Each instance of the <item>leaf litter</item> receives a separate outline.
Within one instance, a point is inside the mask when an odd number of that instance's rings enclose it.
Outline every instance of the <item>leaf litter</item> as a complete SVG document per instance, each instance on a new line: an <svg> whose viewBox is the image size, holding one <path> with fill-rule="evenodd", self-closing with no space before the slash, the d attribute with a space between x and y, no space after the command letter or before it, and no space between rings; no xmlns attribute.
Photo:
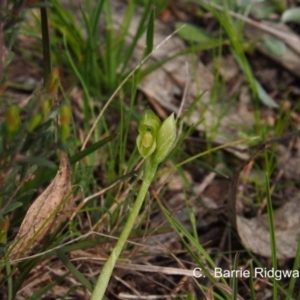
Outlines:
<svg viewBox="0 0 300 300"><path fill-rule="evenodd" d="M14 242L9 249L10 259L15 260L21 257L30 255L36 248L40 247L44 239L48 237L50 233L55 231L61 223L65 221L70 216L74 209L74 201L71 192L71 170L69 158L66 152L61 151L60 160L60 166L54 179L46 189L33 203L28 210L17 234Z"/></svg>

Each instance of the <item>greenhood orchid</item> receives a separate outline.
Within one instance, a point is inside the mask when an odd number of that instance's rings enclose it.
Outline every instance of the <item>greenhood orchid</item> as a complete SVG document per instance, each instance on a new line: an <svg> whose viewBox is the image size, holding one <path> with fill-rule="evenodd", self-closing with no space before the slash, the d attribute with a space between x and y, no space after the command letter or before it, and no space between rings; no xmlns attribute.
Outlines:
<svg viewBox="0 0 300 300"><path fill-rule="evenodd" d="M149 109L146 109L142 116L138 129L139 130L139 134L137 138L137 145L139 152L142 157L146 159L151 157L153 162L158 165L159 163L163 161L173 148L176 138L177 134L177 130L176 121L172 113L162 124L158 117Z"/></svg>
<svg viewBox="0 0 300 300"><path fill-rule="evenodd" d="M137 147L140 154L145 160L144 165L143 181L136 199L129 213L126 223L117 243L108 259L103 267L90 300L98 300L103 299L104 294L115 265L124 247L137 218L152 181L153 181L160 163L164 160L174 147L177 135L177 128L176 121L172 113L167 119L162 122L160 120L150 109L146 109L142 116L138 128L139 134L137 138Z"/></svg>

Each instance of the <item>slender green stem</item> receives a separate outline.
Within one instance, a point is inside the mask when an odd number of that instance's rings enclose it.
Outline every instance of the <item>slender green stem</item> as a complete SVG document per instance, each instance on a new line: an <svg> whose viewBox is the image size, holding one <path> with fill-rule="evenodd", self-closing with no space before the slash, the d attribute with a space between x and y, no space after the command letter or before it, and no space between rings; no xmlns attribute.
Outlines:
<svg viewBox="0 0 300 300"><path fill-rule="evenodd" d="M120 255L122 251L130 233L138 215L145 198L150 185L156 173L157 165L151 165L151 160L146 158L144 166L144 178L136 200L128 217L127 221L116 245L102 269L101 273L98 279L90 300L102 300L104 295L116 262Z"/></svg>

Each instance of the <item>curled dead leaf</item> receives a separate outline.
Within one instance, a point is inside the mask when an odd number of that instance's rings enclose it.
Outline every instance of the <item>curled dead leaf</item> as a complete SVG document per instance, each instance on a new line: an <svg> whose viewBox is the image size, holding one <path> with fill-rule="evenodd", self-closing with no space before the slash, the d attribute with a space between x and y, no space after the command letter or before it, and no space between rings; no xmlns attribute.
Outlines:
<svg viewBox="0 0 300 300"><path fill-rule="evenodd" d="M34 202L28 210L15 239L15 242L9 247L10 259L14 260L22 256L26 256L33 252L34 249L38 247L47 236L52 232L64 221L69 217L74 207L74 201L71 196L71 173L70 162L67 153L62 151L61 153L59 169L54 179L46 189Z"/></svg>
<svg viewBox="0 0 300 300"><path fill-rule="evenodd" d="M274 213L274 226L276 242L277 258L282 259L294 258L296 254L300 232L300 211L299 204L300 194L299 194L290 201L286 203ZM270 232L267 214L264 214L251 219L247 219L237 215L237 228L241 239L244 245L253 252L266 257L272 257L271 249Z"/></svg>

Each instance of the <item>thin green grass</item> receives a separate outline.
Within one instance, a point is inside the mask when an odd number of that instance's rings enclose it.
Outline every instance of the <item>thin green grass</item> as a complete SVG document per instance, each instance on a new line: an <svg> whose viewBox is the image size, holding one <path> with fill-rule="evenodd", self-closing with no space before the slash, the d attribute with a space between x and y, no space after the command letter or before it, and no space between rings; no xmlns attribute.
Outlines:
<svg viewBox="0 0 300 300"><path fill-rule="evenodd" d="M278 269L277 260L277 256L275 230L275 226L273 212L271 196L269 180L269 175L267 171L266 174L266 187L267 197L268 221L270 233L270 244L272 256L272 266L276 272ZM278 299L278 283L275 277L272 281L273 285L273 290L272 288L273 296L273 300ZM270 168L267 154L266 156L266 169L269 170Z"/></svg>

